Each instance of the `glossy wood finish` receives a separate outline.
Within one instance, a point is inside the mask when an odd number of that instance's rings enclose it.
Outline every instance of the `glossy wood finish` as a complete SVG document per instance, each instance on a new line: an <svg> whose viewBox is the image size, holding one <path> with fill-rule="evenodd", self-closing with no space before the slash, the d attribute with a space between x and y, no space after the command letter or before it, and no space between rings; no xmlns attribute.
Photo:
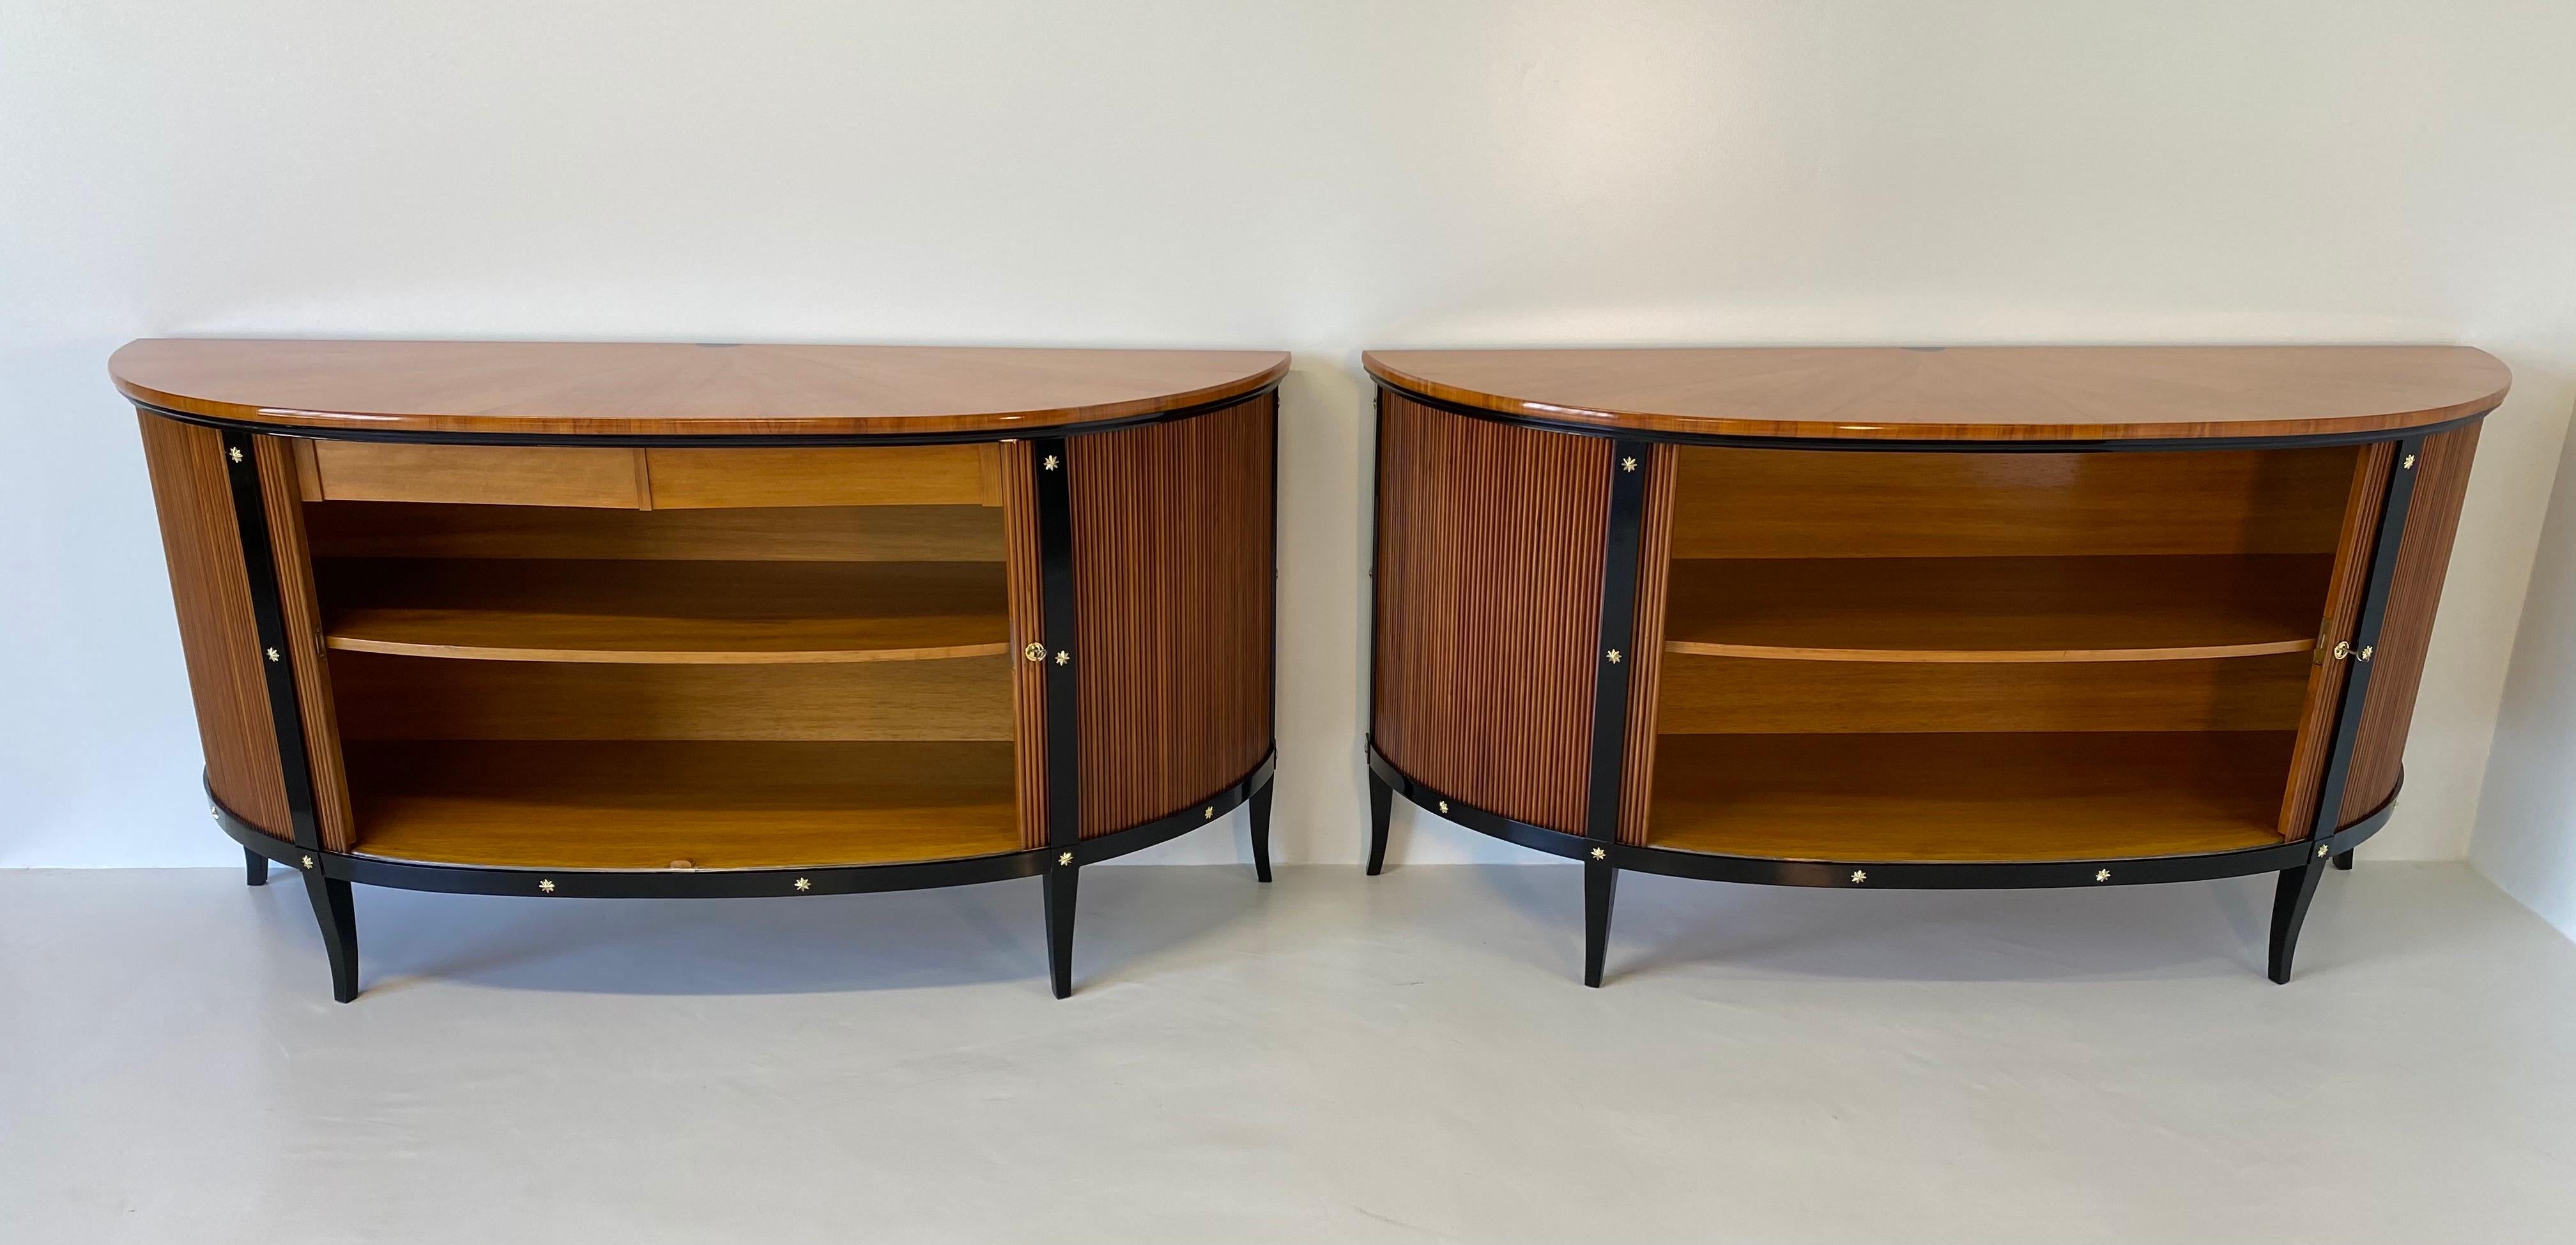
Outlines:
<svg viewBox="0 0 2576 1245"><path fill-rule="evenodd" d="M2212 660L2093 663L1885 663L1790 661L1667 654L1657 722L1663 734L2243 731L2291 731L2298 722L2307 686L2309 657L2302 653Z"/></svg>
<svg viewBox="0 0 2576 1245"><path fill-rule="evenodd" d="M1031 430L1141 418L1253 393L1285 373L1288 356L1279 352L1037 349L882 346L150 339L127 344L109 363L119 390L138 403L215 418L288 428L376 433L601 436L825 436L1024 435Z"/></svg>
<svg viewBox="0 0 2576 1245"><path fill-rule="evenodd" d="M2165 453L1816 452L1684 445L1675 521L1675 558L1870 558L2322 554L2335 550L2355 449L2341 447Z"/></svg>
<svg viewBox="0 0 2576 1245"><path fill-rule="evenodd" d="M310 453L316 475L315 492L321 499L339 501L428 502L561 507L647 508L644 485L638 474L638 450L620 447L427 445L316 441Z"/></svg>
<svg viewBox="0 0 2576 1245"><path fill-rule="evenodd" d="M2284 732L1683 736L1663 741L1650 843L1654 846L1766 858L1913 861L2073 860L2222 851L2276 844L2275 820L2292 738Z"/></svg>
<svg viewBox="0 0 2576 1245"><path fill-rule="evenodd" d="M2420 687L2442 588L2465 497L2480 430L2476 425L2426 439L2383 626L2379 636L2363 719L2341 812L2341 823L2348 824L2366 816L2395 793L2400 777L2406 736Z"/></svg>
<svg viewBox="0 0 2576 1245"><path fill-rule="evenodd" d="M480 505L325 503L306 506L306 520L317 557L612 559L707 561L793 561L1002 562L1007 554L1003 526L994 510L961 506L859 507L637 511Z"/></svg>
<svg viewBox="0 0 2576 1245"><path fill-rule="evenodd" d="M967 562L787 562L488 559L370 559L326 561L319 572L334 601L328 623L329 647L345 650L478 660L651 663L846 663L1001 655L1008 647L1004 575L995 564Z"/></svg>
<svg viewBox="0 0 2576 1245"><path fill-rule="evenodd" d="M1276 397L1262 397L1221 413L1080 438L1067 445L1081 675L1079 728L1081 836L1096 837L1167 815L1244 777L1273 747L1274 475Z"/></svg>
<svg viewBox="0 0 2576 1245"><path fill-rule="evenodd" d="M266 436L253 438L264 506L302 724L314 796L316 833L323 848L345 851L354 839L354 824L337 725L337 711L307 533L303 521L302 459L287 439Z"/></svg>
<svg viewBox="0 0 2576 1245"><path fill-rule="evenodd" d="M178 616L179 632L206 762L206 778L217 799L249 823L279 838L293 837L230 490L219 433L145 413L138 419Z"/></svg>
<svg viewBox="0 0 2576 1245"><path fill-rule="evenodd" d="M1620 842L1642 846L1647 832L1659 735L1656 730L1672 580L1673 519L1680 450L1661 444L1648 450L1643 494L1630 675L1617 835Z"/></svg>
<svg viewBox="0 0 2576 1245"><path fill-rule="evenodd" d="M344 736L353 739L673 739L852 741L903 740L1008 740L1012 734L1007 658L813 665L526 663L461 661L342 652L333 659Z"/></svg>
<svg viewBox="0 0 2576 1245"><path fill-rule="evenodd" d="M999 462L1009 552L1006 581L1012 678L1012 701L1021 847L1035 850L1049 843L1048 801L1046 684L1044 660L1029 660L1023 651L1032 644L1045 648L1041 550L1032 447L1026 440L1001 444Z"/></svg>
<svg viewBox="0 0 2576 1245"><path fill-rule="evenodd" d="M2257 346L2253 347L2045 347L1618 349L1374 351L1364 357L1371 375L1411 392L1476 408L1592 430L1842 440L2079 441L2338 435L2399 432L2482 413L2500 401L2510 382L2505 366L2482 350L2443 346Z"/></svg>
<svg viewBox="0 0 2576 1245"><path fill-rule="evenodd" d="M352 749L363 854L406 860L562 869L734 868L873 863L983 855L1017 848L1008 743L476 741L366 745Z"/></svg>
<svg viewBox="0 0 2576 1245"><path fill-rule="evenodd" d="M1372 739L1383 756L1420 781L1518 821L1581 834L1586 806L1611 442L1466 419L1383 393L1380 404Z"/></svg>
<svg viewBox="0 0 2576 1245"><path fill-rule="evenodd" d="M2306 695L2278 825L2281 838L2306 838L2312 832L2320 786L2330 759L2338 705L2352 663L2333 654L2334 643L2352 636L2366 591L2371 550L2382 509L2394 443L2379 443L2363 447L2355 461L2342 530L2313 651Z"/></svg>
<svg viewBox="0 0 2576 1245"><path fill-rule="evenodd" d="M984 443L959 445L715 450L651 448L634 451L645 459L649 506L659 509L790 506L1001 505L997 445Z"/></svg>
<svg viewBox="0 0 2576 1245"><path fill-rule="evenodd" d="M1676 561L1666 645L1673 652L1720 656L1875 662L2090 662L2179 660L2310 652L2316 646L2317 608L2333 565L2329 555L1742 559Z"/></svg>

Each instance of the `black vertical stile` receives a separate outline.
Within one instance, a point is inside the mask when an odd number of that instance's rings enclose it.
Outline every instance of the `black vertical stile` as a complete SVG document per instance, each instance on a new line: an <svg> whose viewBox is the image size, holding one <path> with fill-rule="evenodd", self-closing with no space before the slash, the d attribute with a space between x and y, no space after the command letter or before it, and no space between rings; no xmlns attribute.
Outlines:
<svg viewBox="0 0 2576 1245"><path fill-rule="evenodd" d="M2328 842L2337 830L2373 667L2372 656L2383 624L2425 438L2420 436L2400 440L2391 458L2383 504L2376 527L2361 609L2354 625L2348 660L2352 663L2338 699L2332 744L2310 829L2317 853L2299 866L2279 873L2271 922L2268 971L2273 982L2287 983L2299 935L2318 884L2329 865Z"/></svg>
<svg viewBox="0 0 2576 1245"><path fill-rule="evenodd" d="M223 458L230 489L273 727L294 842L305 851L303 872L309 898L324 938L337 1001L350 1002L357 993L357 953L353 898L348 880L325 876L313 782L270 528L267 520L254 435L236 428L221 432Z"/></svg>
<svg viewBox="0 0 2576 1245"><path fill-rule="evenodd" d="M1650 470L1651 448L1645 441L1621 440L1612 443L1598 650L1593 655L1596 677L1585 837L1599 844L1615 843L1618 828L1633 644L1644 485ZM1596 848L1586 862L1586 986L1599 986L1605 968L1608 930L1616 892L1617 867L1608 861L1606 848Z"/></svg>
<svg viewBox="0 0 2576 1245"><path fill-rule="evenodd" d="M1069 478L1072 470L1066 437L1050 437L1032 442L1041 573L1041 594L1045 633L1048 839L1053 852L1044 876L1051 982L1056 998L1071 994L1071 949L1079 866L1072 860L1080 842L1079 657Z"/></svg>

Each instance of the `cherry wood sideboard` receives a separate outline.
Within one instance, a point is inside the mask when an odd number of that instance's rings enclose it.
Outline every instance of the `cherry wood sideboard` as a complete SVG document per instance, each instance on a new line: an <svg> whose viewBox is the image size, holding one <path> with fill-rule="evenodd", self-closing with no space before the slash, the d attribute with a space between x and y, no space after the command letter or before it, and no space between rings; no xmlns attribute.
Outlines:
<svg viewBox="0 0 2576 1245"><path fill-rule="evenodd" d="M1585 864L1587 985L1601 983L1616 879L1623 869L1737 882L1857 888L2093 887L2276 873L2268 975L2284 982L2319 878L2386 822L2401 781L2400 760L2481 421L2508 391L2505 366L2474 348L2405 347L1618 349L1370 352L1365 362L1379 389L1371 722L1372 874L1382 869L1394 795L1478 831Z"/></svg>
<svg viewBox="0 0 2576 1245"><path fill-rule="evenodd" d="M183 340L132 342L111 360L114 383L138 408L203 742L213 817L244 848L254 886L276 861L301 873L326 940L336 998L351 1000L359 983L352 884L528 896L805 896L1042 877L1052 990L1067 995L1079 868L1169 839L1247 803L1255 870L1267 882L1272 746L1276 353L744 345Z"/></svg>

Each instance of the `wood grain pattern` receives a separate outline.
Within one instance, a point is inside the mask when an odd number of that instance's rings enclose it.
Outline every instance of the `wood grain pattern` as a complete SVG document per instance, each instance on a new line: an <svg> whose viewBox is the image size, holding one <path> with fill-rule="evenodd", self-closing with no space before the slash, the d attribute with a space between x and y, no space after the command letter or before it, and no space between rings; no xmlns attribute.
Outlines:
<svg viewBox="0 0 2576 1245"><path fill-rule="evenodd" d="M1023 848L1039 848L1049 844L1045 664L1026 660L1020 653L1030 643L1044 644L1043 573L1031 444L1023 440L1001 444L999 465L1008 543L1007 587L1010 634L1016 782L1020 843Z"/></svg>
<svg viewBox="0 0 2576 1245"><path fill-rule="evenodd" d="M207 780L218 800L244 820L281 840L293 837L283 784L220 434L212 430L141 412L140 431L171 580L181 642L205 758Z"/></svg>
<svg viewBox="0 0 2576 1245"><path fill-rule="evenodd" d="M2309 678L2278 823L2278 832L2285 840L2309 837L2325 768L2331 750L2338 705L2351 663L2331 657L2332 643L2350 638L2360 609L2393 449L2389 442L2364 446L2355 461L2341 534L2312 651Z"/></svg>
<svg viewBox="0 0 2576 1245"><path fill-rule="evenodd" d="M2014 662L2156 661L2309 652L2314 648L2317 613L2333 565L2327 555L1689 560L1673 564L1672 617L1665 644L1673 651L1703 655L1849 661Z"/></svg>
<svg viewBox="0 0 2576 1245"><path fill-rule="evenodd" d="M646 460L652 506L657 509L805 506L943 505L999 505L987 491L994 474L988 464L997 448L988 443L926 446L685 449L651 448L638 451Z"/></svg>
<svg viewBox="0 0 2576 1245"><path fill-rule="evenodd" d="M281 606L295 678L310 778L314 791L316 832L323 847L344 852L353 840L353 821L336 717L336 706L320 615L317 584L303 519L302 461L291 439L263 436L253 438Z"/></svg>
<svg viewBox="0 0 2576 1245"><path fill-rule="evenodd" d="M1672 445L1654 445L1649 450L1641 509L1639 560L1617 836L1622 843L1641 845L1646 841L1659 737L1656 731L1661 676L1669 623L1672 564L1671 555L1679 451Z"/></svg>
<svg viewBox="0 0 2576 1245"><path fill-rule="evenodd" d="M512 867L617 869L738 868L877 863L985 855L1015 850L1008 743L555 742L477 741L362 745L352 750L364 834L356 848L368 855L408 860Z"/></svg>
<svg viewBox="0 0 2576 1245"><path fill-rule="evenodd" d="M2476 450L2480 426L2474 425L2425 440L2387 606L2373 659L2373 669L2341 812L2341 824L2350 824L2376 809L2395 793L2401 774L2404 747L2421 682L2436 614Z"/></svg>
<svg viewBox="0 0 2576 1245"><path fill-rule="evenodd" d="M694 561L826 561L1002 562L1007 554L1002 523L996 510L980 507L835 507L654 511L650 512L511 506L331 502L306 507L307 525L317 558L448 558L651 559Z"/></svg>
<svg viewBox="0 0 2576 1245"><path fill-rule="evenodd" d="M1408 391L1468 406L1575 426L1734 436L1925 440L2103 440L2252 437L2401 431L2486 411L2501 401L2511 382L2505 365L2480 350L2451 346L2050 347L1464 350L1368 352L1363 359L1372 375Z"/></svg>
<svg viewBox="0 0 2576 1245"><path fill-rule="evenodd" d="M1612 442L1466 419L1383 393L1380 402L1372 738L1387 760L1424 783L1507 817L1573 834L1584 832Z"/></svg>
<svg viewBox="0 0 2576 1245"><path fill-rule="evenodd" d="M1227 412L1083 437L1067 442L1078 630L1081 835L1090 838L1166 816L1244 776L1273 745L1274 475L1276 399L1264 396Z"/></svg>
<svg viewBox="0 0 2576 1245"><path fill-rule="evenodd" d="M334 662L343 736L348 739L623 740L666 739L861 741L904 740L1009 740L1012 728L1008 660L1002 657L831 665L634 665L457 661L342 651Z"/></svg>
<svg viewBox="0 0 2576 1245"><path fill-rule="evenodd" d="M2355 450L2350 447L2180 453L1854 453L1682 446L1674 556L1682 558L1851 558L2323 554L2334 550Z"/></svg>
<svg viewBox="0 0 2576 1245"><path fill-rule="evenodd" d="M992 563L890 562L720 562L500 559L368 559L329 561L321 570L333 602L327 628L330 648L472 660L662 663L827 663L918 660L1003 654L1008 640L1002 568Z"/></svg>
<svg viewBox="0 0 2576 1245"><path fill-rule="evenodd" d="M2305 653L2215 660L2068 664L2030 663L1959 664L1819 662L1667 655L1660 694L1659 729L1663 734L1760 733L2291 731L2299 720L2310 665Z"/></svg>
<svg viewBox="0 0 2576 1245"><path fill-rule="evenodd" d="M558 507L644 508L634 449L590 446L549 446L543 447L397 444L323 440L315 443L313 452L320 475L320 491L326 500L489 504Z"/></svg>
<svg viewBox="0 0 2576 1245"><path fill-rule="evenodd" d="M136 401L182 412L289 428L480 434L619 435L912 435L962 433L1021 436L1037 429L1152 415L1248 394L1285 374L1287 355L1268 351L1099 350L805 345L147 339L125 345L109 362L118 389Z"/></svg>
<svg viewBox="0 0 2576 1245"><path fill-rule="evenodd" d="M1657 787L1651 844L1674 849L1772 858L1907 861L2035 861L2189 854L2276 844L2274 818L2292 739L2285 732L1682 736L1665 741L1667 760Z"/></svg>

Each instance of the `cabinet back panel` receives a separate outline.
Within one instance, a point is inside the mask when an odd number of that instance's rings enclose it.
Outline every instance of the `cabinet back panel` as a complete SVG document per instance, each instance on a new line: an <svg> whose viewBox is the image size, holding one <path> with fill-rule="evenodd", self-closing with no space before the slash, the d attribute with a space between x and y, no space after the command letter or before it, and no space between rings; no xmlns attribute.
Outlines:
<svg viewBox="0 0 2576 1245"><path fill-rule="evenodd" d="M760 509L611 510L513 506L324 502L306 505L307 530L316 557L369 557L831 561L1004 561L1006 551L1000 510L982 506L863 506Z"/></svg>
<svg viewBox="0 0 2576 1245"><path fill-rule="evenodd" d="M461 661L340 651L331 660L343 734L354 739L637 740L1009 740L1011 736L1010 659L1002 656L838 665L632 665Z"/></svg>
<svg viewBox="0 0 2576 1245"><path fill-rule="evenodd" d="M2080 453L1886 453L1685 447L1680 450L1672 555L1676 558L1876 557L2264 553L2325 553L2334 551L2356 451L2351 447L2247 451Z"/></svg>
<svg viewBox="0 0 2576 1245"><path fill-rule="evenodd" d="M2289 731L2297 726L2311 661L2307 653L2260 657L2121 663L1866 663L1758 659L1666 654L1659 696L1657 729L1663 734L2144 731Z"/></svg>

